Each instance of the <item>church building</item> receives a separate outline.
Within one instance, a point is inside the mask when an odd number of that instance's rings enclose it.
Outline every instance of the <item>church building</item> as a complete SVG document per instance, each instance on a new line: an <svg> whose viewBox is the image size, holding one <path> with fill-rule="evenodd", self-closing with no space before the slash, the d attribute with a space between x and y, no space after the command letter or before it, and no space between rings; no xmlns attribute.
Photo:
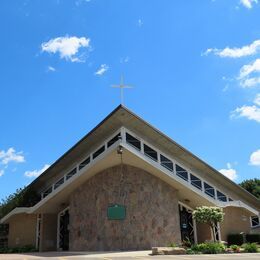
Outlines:
<svg viewBox="0 0 260 260"><path fill-rule="evenodd" d="M40 251L59 250L83 251L120 250L133 250L150 249L154 246L166 246L170 243L181 243L184 239L196 243L211 239L212 235L208 225L196 223L192 216L192 211L199 206L215 206L223 208L225 214L224 220L216 230L219 240L227 241L227 235L241 232L250 233L259 232L260 204L259 200L206 163L126 108L120 105L101 122L28 186L39 194L40 200L31 207L16 208L1 219L1 223L9 224L8 247L14 247L28 245L35 245Z"/></svg>

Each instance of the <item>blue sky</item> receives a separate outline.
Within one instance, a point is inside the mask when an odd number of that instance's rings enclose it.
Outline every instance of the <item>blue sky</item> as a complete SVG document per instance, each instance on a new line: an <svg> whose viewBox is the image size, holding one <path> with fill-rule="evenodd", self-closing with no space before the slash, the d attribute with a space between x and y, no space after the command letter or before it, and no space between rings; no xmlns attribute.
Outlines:
<svg viewBox="0 0 260 260"><path fill-rule="evenodd" d="M125 82L135 87L125 91L126 106L218 170L227 175L238 183L245 179L259 177L260 167L260 5L257 0L209 0L191 1L153 0L149 1L139 0L120 1L100 0L20 0L14 1L4 0L0 2L1 47L0 106L1 119L0 158L0 199L28 184L97 124L120 103L119 92L110 85L119 83L121 74L125 76Z"/></svg>

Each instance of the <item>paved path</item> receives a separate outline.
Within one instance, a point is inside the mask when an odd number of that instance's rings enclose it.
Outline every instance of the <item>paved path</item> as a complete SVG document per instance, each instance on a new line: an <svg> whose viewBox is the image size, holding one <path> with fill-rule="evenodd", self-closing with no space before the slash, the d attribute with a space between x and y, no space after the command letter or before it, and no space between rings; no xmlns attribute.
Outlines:
<svg viewBox="0 0 260 260"><path fill-rule="evenodd" d="M241 254L229 254L207 255L192 255L170 256L150 256L151 251L134 251L132 252L66 252L68 253L60 252L47 252L43 253L21 254L0 254L0 260L40 260L44 259L59 260L66 260L70 259L74 260L76 259L80 260L84 259L91 260L89 259L96 260L100 259L107 260L116 260L120 259L125 260L135 260L139 259L140 260L144 259L163 260L215 260L248 260L260 260L260 253L256 254L249 254L245 253Z"/></svg>

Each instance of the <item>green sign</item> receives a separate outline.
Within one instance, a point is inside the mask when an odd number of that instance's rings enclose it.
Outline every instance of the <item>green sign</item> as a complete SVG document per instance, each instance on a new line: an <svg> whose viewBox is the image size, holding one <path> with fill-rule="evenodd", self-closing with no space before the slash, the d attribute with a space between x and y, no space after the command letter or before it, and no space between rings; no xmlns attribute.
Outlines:
<svg viewBox="0 0 260 260"><path fill-rule="evenodd" d="M111 220L124 220L126 216L126 207L122 205L115 204L110 206L109 206L107 210L108 219Z"/></svg>

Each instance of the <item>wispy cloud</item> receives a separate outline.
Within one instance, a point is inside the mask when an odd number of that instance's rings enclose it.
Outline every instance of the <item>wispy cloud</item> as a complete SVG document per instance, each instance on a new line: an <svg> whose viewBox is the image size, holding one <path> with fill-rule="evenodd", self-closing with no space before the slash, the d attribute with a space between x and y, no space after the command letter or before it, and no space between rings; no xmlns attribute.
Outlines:
<svg viewBox="0 0 260 260"><path fill-rule="evenodd" d="M16 152L14 148L12 147L5 151L4 150L0 150L0 163L6 165L10 163L11 162L20 163L25 162L25 158L23 154L23 152Z"/></svg>
<svg viewBox="0 0 260 260"><path fill-rule="evenodd" d="M88 3L92 0L76 0L75 3L76 6L81 6L79 5L86 3Z"/></svg>
<svg viewBox="0 0 260 260"><path fill-rule="evenodd" d="M41 44L41 51L49 53L54 54L58 53L61 59L64 59L68 61L75 62L84 62L85 60L85 54L84 52L80 54L79 53L79 49L84 48L86 51L86 49L90 49L90 39L85 37L78 37L74 36L72 37L67 36L63 37L58 37L50 40Z"/></svg>
<svg viewBox="0 0 260 260"><path fill-rule="evenodd" d="M47 67L47 72L55 72L56 70L54 67L50 66Z"/></svg>
<svg viewBox="0 0 260 260"><path fill-rule="evenodd" d="M209 55L207 54L213 53L213 54L223 58L240 58L242 57L254 55L260 52L260 40L255 40L254 42L248 45L246 45L240 48L236 47L231 48L229 47L223 48L225 49L210 48L206 50L203 54L204 55Z"/></svg>
<svg viewBox="0 0 260 260"><path fill-rule="evenodd" d="M259 106L260 106L260 93L258 93L255 98L254 101L255 104Z"/></svg>
<svg viewBox="0 0 260 260"><path fill-rule="evenodd" d="M231 112L231 118L244 117L250 120L256 121L256 122L260 123L260 107L255 105L247 106L249 105L244 105L241 107L239 107L235 109L235 110Z"/></svg>
<svg viewBox="0 0 260 260"><path fill-rule="evenodd" d="M109 66L105 64L102 64L99 69L95 72L95 75L102 76L109 68Z"/></svg>
<svg viewBox="0 0 260 260"><path fill-rule="evenodd" d="M225 176L233 181L235 181L238 177L236 170L231 167L233 166L229 163L227 163L227 168L225 169L220 169L219 172L223 174Z"/></svg>
<svg viewBox="0 0 260 260"><path fill-rule="evenodd" d="M140 28L143 24L142 18L141 20L139 17L138 21L138 25Z"/></svg>
<svg viewBox="0 0 260 260"><path fill-rule="evenodd" d="M245 7L249 9L251 9L253 6L253 4L257 4L258 2L258 0L240 0L240 3Z"/></svg>
<svg viewBox="0 0 260 260"><path fill-rule="evenodd" d="M4 170L0 170L0 176L1 178L4 174Z"/></svg>
<svg viewBox="0 0 260 260"><path fill-rule="evenodd" d="M260 60L259 58L249 64L244 65L240 70L238 78L239 81L241 86L245 88L251 88L256 86L260 84Z"/></svg>
<svg viewBox="0 0 260 260"><path fill-rule="evenodd" d="M24 174L24 176L29 178L33 178L37 177L42 174L45 170L46 170L51 166L48 164L46 164L43 166L44 167L38 170L28 171L27 170Z"/></svg>
<svg viewBox="0 0 260 260"><path fill-rule="evenodd" d="M260 149L257 150L250 155L250 162L249 160L250 165L259 166L260 166Z"/></svg>
<svg viewBox="0 0 260 260"><path fill-rule="evenodd" d="M260 59L256 59L255 61L249 64L243 66L240 70L239 78L246 78L244 77L248 76L254 72L259 72L260 70Z"/></svg>
<svg viewBox="0 0 260 260"><path fill-rule="evenodd" d="M120 58L120 63L128 63L130 59L127 55L126 57L122 58Z"/></svg>

